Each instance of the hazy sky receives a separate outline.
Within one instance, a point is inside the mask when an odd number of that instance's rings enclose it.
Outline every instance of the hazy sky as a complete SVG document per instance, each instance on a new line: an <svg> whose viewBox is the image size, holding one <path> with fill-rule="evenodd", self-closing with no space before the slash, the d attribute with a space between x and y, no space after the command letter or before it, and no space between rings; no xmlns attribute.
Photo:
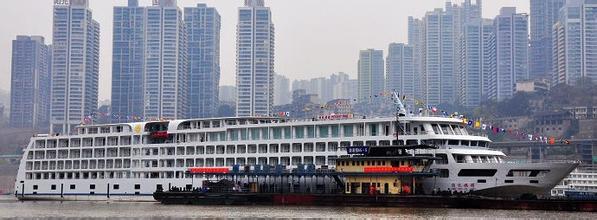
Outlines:
<svg viewBox="0 0 597 220"><path fill-rule="evenodd" d="M358 54L359 49L373 48L386 50L389 42L407 42L407 16L422 17L426 11L442 7L447 0L266 0L265 4L271 8L276 32L275 71L292 79L303 79L329 75L336 72L345 72L356 78ZM11 42L18 35L43 35L47 43L51 43L52 27L52 10L53 0L2 0L3 10L0 16L0 77L6 80L0 80L0 89L8 91L10 87ZM233 85L235 81L235 29L237 17L237 8L243 4L244 0L177 0L180 7L194 6L198 3L206 3L219 11L222 19L221 42L221 85ZM90 6L94 19L98 21L101 27L100 72L100 100L109 99L111 82L112 34L112 14L114 6L125 6L128 0L91 0ZM483 17L492 18L499 13L499 8L506 6L516 6L519 12L529 13L529 0L483 0ZM151 0L140 0L140 5L151 5ZM459 3L464 0L451 0Z"/></svg>

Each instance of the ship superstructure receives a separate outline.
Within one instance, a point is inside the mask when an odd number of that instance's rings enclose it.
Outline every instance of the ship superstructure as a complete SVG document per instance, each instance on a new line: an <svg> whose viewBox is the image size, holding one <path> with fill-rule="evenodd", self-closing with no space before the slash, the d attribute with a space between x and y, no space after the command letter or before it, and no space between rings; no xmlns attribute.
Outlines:
<svg viewBox="0 0 597 220"><path fill-rule="evenodd" d="M318 169L323 166L333 169L336 163L336 159L347 155L343 147L362 146L416 145L420 144L435 145L437 149L416 150L416 155L428 155L440 158L429 167L438 174L425 180L423 187L427 194L440 191L494 193L503 191L511 194L547 192L576 167L577 163L543 164L521 164L507 163L504 153L488 148L490 141L486 136L470 133L460 119L444 117L407 115L400 117L398 125L395 117L365 118L328 117L335 120L309 120L299 121L273 117L245 117L198 119L79 126L73 135L40 135L33 137L24 152L15 184L15 195L21 199L126 200L151 200L154 191L172 186L191 185L198 188L202 181L185 172L191 167L231 167L235 165L285 165L290 169L302 164L314 164Z"/></svg>

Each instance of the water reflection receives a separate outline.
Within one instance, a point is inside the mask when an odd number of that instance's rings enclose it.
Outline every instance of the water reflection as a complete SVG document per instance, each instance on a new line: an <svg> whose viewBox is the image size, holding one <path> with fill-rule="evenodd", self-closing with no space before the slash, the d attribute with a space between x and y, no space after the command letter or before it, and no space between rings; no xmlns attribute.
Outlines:
<svg viewBox="0 0 597 220"><path fill-rule="evenodd" d="M227 218L244 219L267 218L372 218L431 219L502 219L506 218L539 219L564 219L568 218L577 219L597 219L597 213L560 212L542 211L487 210L461 209L440 209L368 207L332 207L260 206L202 206L164 205L148 202L142 203L120 202L93 202L83 201L75 202L69 201L65 202L53 201L32 201L22 202L16 201L9 197L0 197L0 218L29 219L186 219L209 218Z"/></svg>

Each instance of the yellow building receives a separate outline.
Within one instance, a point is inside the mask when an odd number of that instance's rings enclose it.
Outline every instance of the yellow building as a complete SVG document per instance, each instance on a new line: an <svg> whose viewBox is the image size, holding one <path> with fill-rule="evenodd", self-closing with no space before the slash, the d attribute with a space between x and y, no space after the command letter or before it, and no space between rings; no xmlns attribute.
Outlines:
<svg viewBox="0 0 597 220"><path fill-rule="evenodd" d="M356 157L340 158L336 160L336 171L342 174L345 180L345 194L414 194L420 186L416 178L434 175L428 171L428 168L434 158L427 156L412 156L406 155L402 156L369 157L365 156L361 157Z"/></svg>

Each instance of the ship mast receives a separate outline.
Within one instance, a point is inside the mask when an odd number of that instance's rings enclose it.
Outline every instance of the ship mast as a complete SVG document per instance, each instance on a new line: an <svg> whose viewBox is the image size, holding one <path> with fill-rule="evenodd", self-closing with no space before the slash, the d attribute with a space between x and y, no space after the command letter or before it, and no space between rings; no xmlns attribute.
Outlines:
<svg viewBox="0 0 597 220"><path fill-rule="evenodd" d="M398 138L398 132L400 131L404 131L401 125L400 124L399 118L402 116L406 116L406 110L403 104L400 99L400 97L397 91L395 89L392 93L393 97L393 102L396 109L395 115L396 119L396 139L397 143L399 143Z"/></svg>

